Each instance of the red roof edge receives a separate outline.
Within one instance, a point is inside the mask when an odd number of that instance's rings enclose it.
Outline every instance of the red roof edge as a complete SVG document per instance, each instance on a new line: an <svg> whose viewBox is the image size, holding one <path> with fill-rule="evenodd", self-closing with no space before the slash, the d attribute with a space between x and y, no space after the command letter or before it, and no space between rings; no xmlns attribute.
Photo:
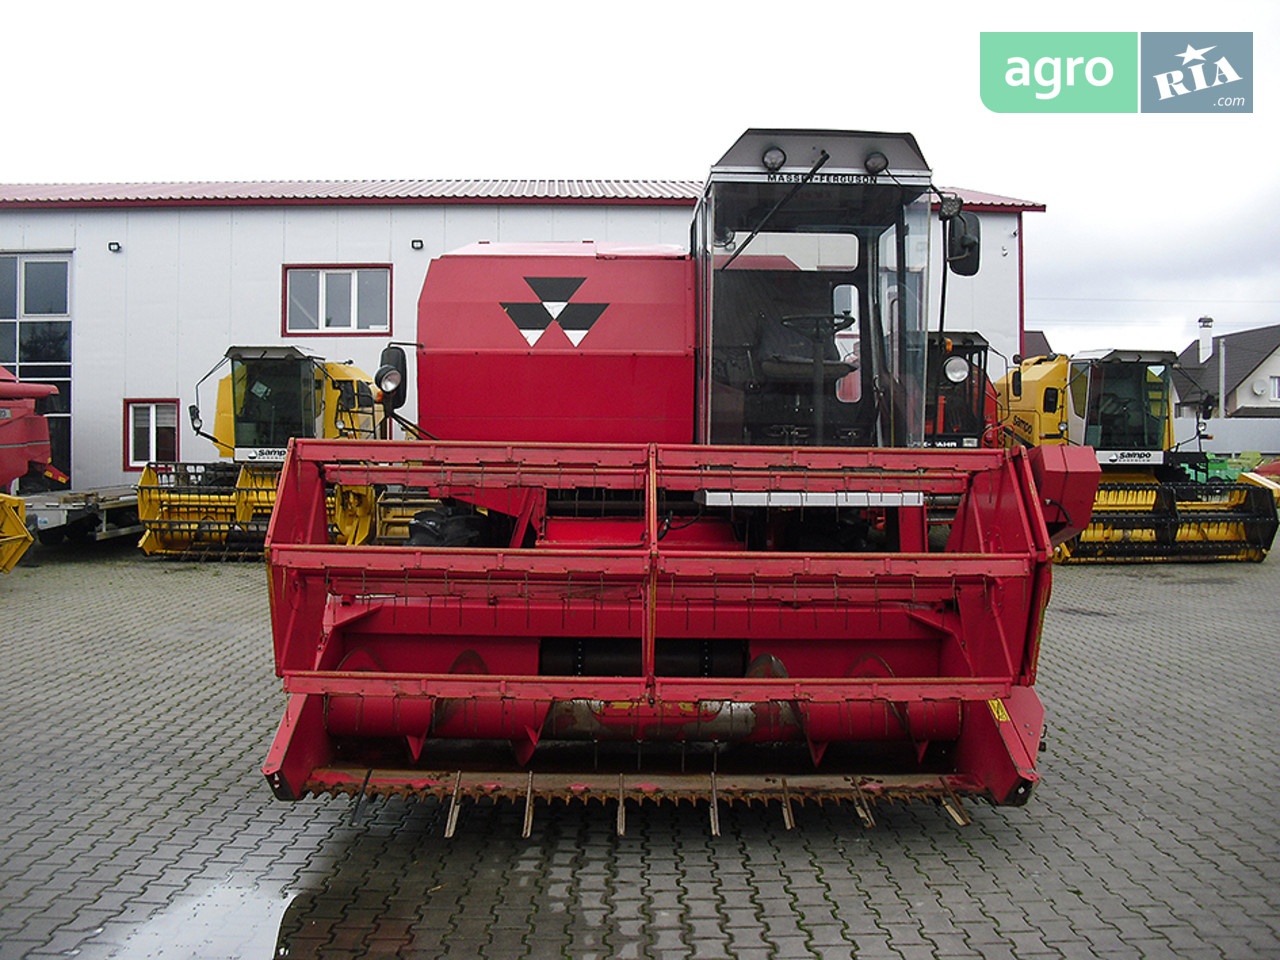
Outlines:
<svg viewBox="0 0 1280 960"><path fill-rule="evenodd" d="M28 200L0 199L0 209L100 209L123 208L316 206L371 206L394 205L405 206L504 205L645 206L692 207L697 203L694 198L671 197L495 197L309 197L163 198Z"/></svg>

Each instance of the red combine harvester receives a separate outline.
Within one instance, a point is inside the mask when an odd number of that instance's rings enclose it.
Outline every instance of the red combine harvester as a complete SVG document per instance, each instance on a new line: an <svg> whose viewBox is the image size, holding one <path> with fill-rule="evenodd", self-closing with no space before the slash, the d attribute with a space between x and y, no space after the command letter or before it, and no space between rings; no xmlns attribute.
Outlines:
<svg viewBox="0 0 1280 960"><path fill-rule="evenodd" d="M13 481L26 475L31 468L45 469L51 459L47 421L36 411L35 402L57 392L57 388L51 385L19 382L6 368L0 367L0 572L9 573L25 553L33 539L26 525L25 501L8 493Z"/></svg>
<svg viewBox="0 0 1280 960"><path fill-rule="evenodd" d="M434 260L419 300L417 440L292 442L267 540L276 664L290 701L263 771L277 796L430 794L450 802L446 833L453 834L462 800L510 799L524 804L527 835L537 799L616 801L620 831L628 801L707 800L715 833L720 801L778 801L790 826L793 802L849 800L868 824L875 800L932 797L963 821L962 795L1022 804L1033 788L1043 713L1033 687L1054 542L1086 523L1098 473L1089 450L922 449L931 192L929 169L909 134L749 130L714 168L693 220L692 250L595 244L475 245ZM970 222L951 216L948 262L977 267ZM325 500L369 521L369 535L335 543ZM389 347L379 378L390 409L403 400L404 355ZM417 505L407 528L384 520Z"/></svg>

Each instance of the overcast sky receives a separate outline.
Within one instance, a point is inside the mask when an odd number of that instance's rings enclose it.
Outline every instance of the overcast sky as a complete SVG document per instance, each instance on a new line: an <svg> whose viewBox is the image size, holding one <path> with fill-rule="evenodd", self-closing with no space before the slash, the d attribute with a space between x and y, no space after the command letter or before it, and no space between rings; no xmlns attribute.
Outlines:
<svg viewBox="0 0 1280 960"><path fill-rule="evenodd" d="M0 182L54 182L368 178L702 178L744 128L763 125L914 132L938 182L1042 202L1048 211L1026 215L1027 327L1044 329L1060 352L1107 346L1180 349L1196 336L1197 317L1213 315L1219 333L1280 322L1280 168L1275 153L1280 42L1277 5L1259 0L1035 3L863 3L646 2L404 3L62 3L6 7L7 134L0 142ZM1245 31L1254 33L1253 114L1014 115L990 113L979 99L979 35L983 31Z"/></svg>

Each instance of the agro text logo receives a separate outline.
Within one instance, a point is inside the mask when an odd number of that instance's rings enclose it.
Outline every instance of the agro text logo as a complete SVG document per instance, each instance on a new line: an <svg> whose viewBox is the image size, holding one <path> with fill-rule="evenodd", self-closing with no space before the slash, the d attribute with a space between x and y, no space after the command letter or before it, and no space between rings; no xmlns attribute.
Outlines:
<svg viewBox="0 0 1280 960"><path fill-rule="evenodd" d="M986 33L981 33L980 92L983 103L992 111L1004 113L1058 112L1063 113L1136 113L1138 69L1137 33Z"/></svg>

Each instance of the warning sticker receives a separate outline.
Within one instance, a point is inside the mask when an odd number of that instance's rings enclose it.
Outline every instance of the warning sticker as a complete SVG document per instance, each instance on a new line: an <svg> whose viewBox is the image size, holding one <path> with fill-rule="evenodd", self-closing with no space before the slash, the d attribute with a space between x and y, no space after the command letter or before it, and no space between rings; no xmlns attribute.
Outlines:
<svg viewBox="0 0 1280 960"><path fill-rule="evenodd" d="M992 712L998 722L1010 722L1010 717L1002 701L998 699L991 699L988 702Z"/></svg>

